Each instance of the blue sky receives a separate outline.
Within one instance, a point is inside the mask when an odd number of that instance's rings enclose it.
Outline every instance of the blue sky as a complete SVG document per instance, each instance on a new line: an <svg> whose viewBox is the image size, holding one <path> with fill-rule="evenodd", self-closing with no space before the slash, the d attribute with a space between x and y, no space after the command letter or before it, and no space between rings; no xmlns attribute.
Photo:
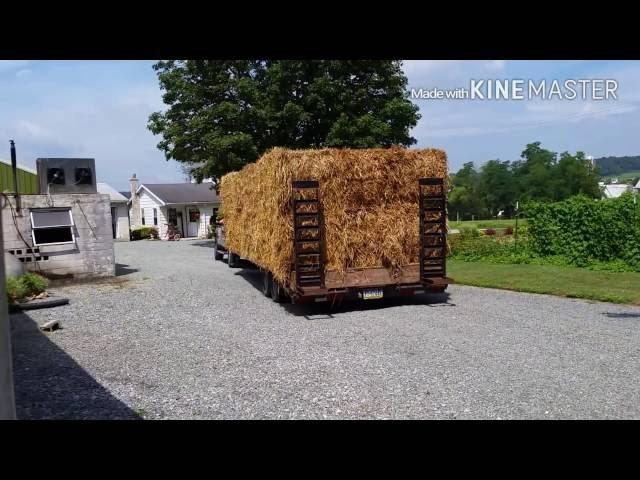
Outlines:
<svg viewBox="0 0 640 480"><path fill-rule="evenodd" d="M438 147L447 150L451 169L456 170L466 161L484 162L491 159L516 160L527 143L539 140L547 148L560 152L581 150L596 157L610 155L640 155L639 135L640 119L640 61L418 61L410 60L403 63L411 88L445 88L468 87L470 79L551 79L609 78L619 81L618 100L608 101L578 100L484 101L472 100L415 100L423 117L412 133L418 140L418 147ZM144 183L182 181L184 177L177 162L167 162L156 146L158 140L146 128L148 114L164 108L152 61L0 61L0 159L9 159L9 138L16 139L19 163L33 167L37 157L72 156L96 158L98 178L120 190L128 189L128 179L134 171Z"/></svg>

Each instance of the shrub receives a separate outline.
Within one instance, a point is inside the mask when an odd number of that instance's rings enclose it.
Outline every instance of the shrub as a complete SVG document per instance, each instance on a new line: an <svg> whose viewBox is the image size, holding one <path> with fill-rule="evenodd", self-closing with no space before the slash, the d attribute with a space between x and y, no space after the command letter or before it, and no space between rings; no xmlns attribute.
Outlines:
<svg viewBox="0 0 640 480"><path fill-rule="evenodd" d="M147 239L151 238L154 239L158 239L159 237L158 231L156 227L152 226L143 226L131 230L131 240L136 240Z"/></svg>
<svg viewBox="0 0 640 480"><path fill-rule="evenodd" d="M449 241L450 249L450 255L455 258L472 261L493 257L506 255L510 253L510 244L495 237L478 236L465 238L461 235L451 236Z"/></svg>
<svg viewBox="0 0 640 480"><path fill-rule="evenodd" d="M467 241L467 240L480 237L480 232L475 228L466 227L461 229L460 228L460 232L458 236L461 241Z"/></svg>
<svg viewBox="0 0 640 480"><path fill-rule="evenodd" d="M8 277L6 281L6 289L9 302L13 302L24 298L37 295L45 291L48 286L48 280L40 275L30 272L29 272L19 277Z"/></svg>
<svg viewBox="0 0 640 480"><path fill-rule="evenodd" d="M496 235L496 230L492 228L488 228L484 230L484 234L488 236L491 236Z"/></svg>
<svg viewBox="0 0 640 480"><path fill-rule="evenodd" d="M47 289L48 285L48 280L42 276L31 272L29 272L22 275L21 280L29 295L37 295L43 292Z"/></svg>
<svg viewBox="0 0 640 480"><path fill-rule="evenodd" d="M553 203L532 203L526 206L528 219L528 230L532 249L537 254L543 256L561 256L567 258L570 264L577 266L588 266L608 262L622 261L634 268L640 270L640 216L629 193L615 199L596 200L580 196Z"/></svg>
<svg viewBox="0 0 640 480"><path fill-rule="evenodd" d="M22 283L19 278L13 277L8 277L6 281L6 290L9 303L12 303L17 300L23 298L27 296L26 289Z"/></svg>

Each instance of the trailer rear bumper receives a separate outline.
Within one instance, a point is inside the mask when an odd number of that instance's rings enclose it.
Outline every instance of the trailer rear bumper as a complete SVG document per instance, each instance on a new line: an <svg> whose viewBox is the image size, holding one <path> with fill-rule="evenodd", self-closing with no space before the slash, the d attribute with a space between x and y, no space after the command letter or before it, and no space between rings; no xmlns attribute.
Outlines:
<svg viewBox="0 0 640 480"><path fill-rule="evenodd" d="M372 292L381 291L383 295L379 298L392 298L422 294L433 293L440 293L444 292L449 284L452 283L451 279L444 277L438 277L424 283L396 284L391 285L351 286L339 288L315 288L301 289L289 295L293 304L327 303L334 303L346 300L367 300L367 294Z"/></svg>

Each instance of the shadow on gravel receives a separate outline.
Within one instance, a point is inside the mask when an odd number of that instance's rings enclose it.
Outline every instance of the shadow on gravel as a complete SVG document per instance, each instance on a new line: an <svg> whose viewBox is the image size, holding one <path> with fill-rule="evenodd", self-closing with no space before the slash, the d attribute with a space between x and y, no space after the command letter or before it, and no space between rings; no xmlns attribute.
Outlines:
<svg viewBox="0 0 640 480"><path fill-rule="evenodd" d="M11 314L11 327L16 410L18 419L142 419L125 404L113 396L76 362L48 338L47 334L40 331L36 322L25 313Z"/></svg>
<svg viewBox="0 0 640 480"><path fill-rule="evenodd" d="M603 312L603 316L604 315L611 318L640 318L640 313L623 313L607 312Z"/></svg>
<svg viewBox="0 0 640 480"><path fill-rule="evenodd" d="M122 276L127 275L138 272L139 270L134 268L130 268L130 266L124 264L116 263L115 268L115 272L116 276Z"/></svg>
<svg viewBox="0 0 640 480"><path fill-rule="evenodd" d="M412 305L426 306L431 308L456 307L454 303L449 302L450 294L445 292L402 297L394 297L368 301L358 300L345 300L339 304L333 305L326 303L295 305L287 303L282 304L283 308L289 313L296 316L302 316L309 320L333 319L335 314L345 313L353 311L364 311ZM239 269L235 274L242 277L261 293L263 280L262 273L256 267ZM264 301L270 301L266 297Z"/></svg>
<svg viewBox="0 0 640 480"><path fill-rule="evenodd" d="M214 248L214 241L212 240L207 240L205 241L193 241L189 243L192 246L202 247L209 248Z"/></svg>

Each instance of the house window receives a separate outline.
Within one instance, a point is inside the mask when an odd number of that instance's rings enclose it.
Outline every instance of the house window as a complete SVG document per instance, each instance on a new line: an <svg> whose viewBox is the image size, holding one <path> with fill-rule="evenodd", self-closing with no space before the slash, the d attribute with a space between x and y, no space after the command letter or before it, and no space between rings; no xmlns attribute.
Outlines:
<svg viewBox="0 0 640 480"><path fill-rule="evenodd" d="M141 210L141 221L142 225L145 225L145 210L143 207Z"/></svg>
<svg viewBox="0 0 640 480"><path fill-rule="evenodd" d="M172 225L177 226L177 212L175 208L169 208L167 211L167 216L168 224Z"/></svg>
<svg viewBox="0 0 640 480"><path fill-rule="evenodd" d="M199 222L200 218L200 213L199 209L195 208L190 208L188 214L189 212L189 221L192 222Z"/></svg>
<svg viewBox="0 0 640 480"><path fill-rule="evenodd" d="M153 210L153 218L154 226L157 226L158 224L157 214L157 210L155 207Z"/></svg>
<svg viewBox="0 0 640 480"><path fill-rule="evenodd" d="M30 212L32 228L32 235L34 246L44 245L63 244L76 243L73 231L73 220L70 207L64 209L35 209Z"/></svg>

